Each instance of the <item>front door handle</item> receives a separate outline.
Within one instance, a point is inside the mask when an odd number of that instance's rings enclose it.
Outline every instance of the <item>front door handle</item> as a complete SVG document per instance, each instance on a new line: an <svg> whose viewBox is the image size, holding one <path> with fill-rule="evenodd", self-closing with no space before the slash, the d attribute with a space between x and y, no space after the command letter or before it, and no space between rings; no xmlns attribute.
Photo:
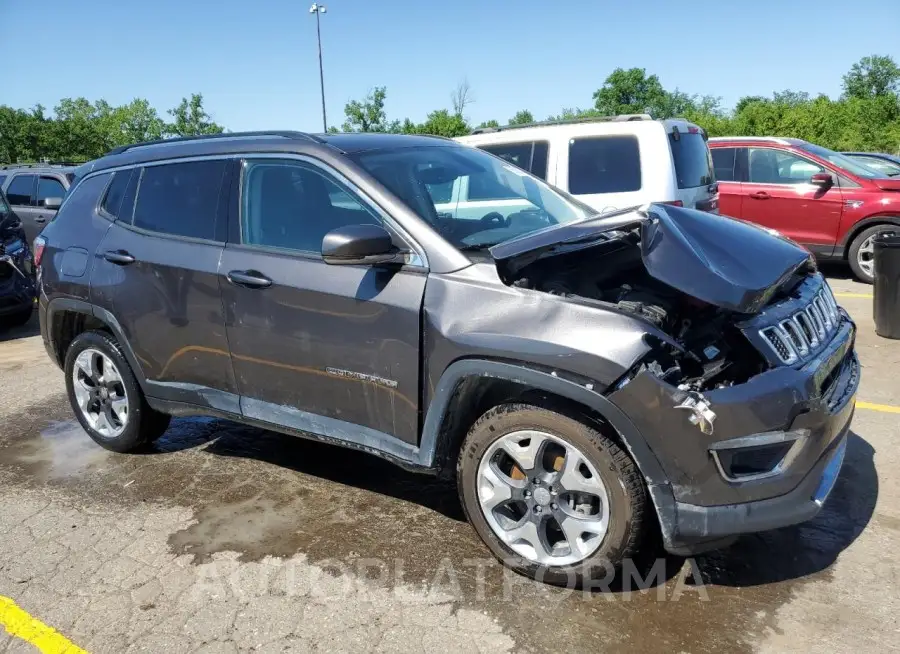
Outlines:
<svg viewBox="0 0 900 654"><path fill-rule="evenodd" d="M752 199L761 200L768 200L771 196L767 193L763 191L758 192L750 193L749 197Z"/></svg>
<svg viewBox="0 0 900 654"><path fill-rule="evenodd" d="M252 270L238 271L230 271L226 277L230 283L249 288L265 288L271 286L273 281L258 271Z"/></svg>
<svg viewBox="0 0 900 654"><path fill-rule="evenodd" d="M121 265L122 266L134 263L135 257L126 251L122 250L106 251L103 257L108 261L117 265Z"/></svg>

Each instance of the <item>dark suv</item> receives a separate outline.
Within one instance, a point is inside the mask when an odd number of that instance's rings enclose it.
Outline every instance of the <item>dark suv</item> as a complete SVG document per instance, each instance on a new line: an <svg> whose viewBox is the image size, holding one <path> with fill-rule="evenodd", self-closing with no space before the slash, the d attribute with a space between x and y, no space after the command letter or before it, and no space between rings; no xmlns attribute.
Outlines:
<svg viewBox="0 0 900 654"><path fill-rule="evenodd" d="M686 552L721 546L736 534L796 523L817 514L841 466L859 378L854 325L833 297L808 252L751 224L663 204L597 216L579 202L491 154L435 137L370 134L311 135L278 131L176 140L120 148L89 165L37 243L41 330L49 355L63 368L72 408L89 435L108 450L130 452L163 435L171 415L211 415L363 450L412 470L455 477L468 519L494 554L516 570L556 583L583 582L630 557L659 529L669 551ZM437 212L434 200L461 176L523 206L507 216L488 207L482 217Z"/></svg>

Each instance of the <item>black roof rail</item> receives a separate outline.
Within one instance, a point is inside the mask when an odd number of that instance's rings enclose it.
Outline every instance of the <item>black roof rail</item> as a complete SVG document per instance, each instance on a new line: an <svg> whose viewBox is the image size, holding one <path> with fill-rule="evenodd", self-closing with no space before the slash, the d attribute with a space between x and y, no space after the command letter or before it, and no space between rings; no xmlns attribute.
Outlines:
<svg viewBox="0 0 900 654"><path fill-rule="evenodd" d="M117 155L136 148L166 144L183 142L200 141L220 139L255 137L277 137L290 139L305 140L324 143L323 139L317 136L303 132L287 130L265 130L261 131L227 132L215 134L175 137L141 142L117 147L107 152L104 156Z"/></svg>
<svg viewBox="0 0 900 654"><path fill-rule="evenodd" d="M612 116L596 116L557 120L539 121L531 123L493 127L477 128L470 133L474 134L479 134L534 127L599 122L617 122L646 121L653 120L652 116L643 112L642 114L627 114Z"/></svg>

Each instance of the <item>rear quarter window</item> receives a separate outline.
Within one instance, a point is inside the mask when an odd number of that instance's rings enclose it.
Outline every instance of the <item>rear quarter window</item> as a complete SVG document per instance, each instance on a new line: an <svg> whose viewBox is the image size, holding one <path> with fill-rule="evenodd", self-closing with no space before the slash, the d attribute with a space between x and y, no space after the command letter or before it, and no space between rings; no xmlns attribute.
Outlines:
<svg viewBox="0 0 900 654"><path fill-rule="evenodd" d="M72 219L76 219L80 216L90 216L98 205L100 197L112 177L112 173L105 173L88 178L68 193L61 206L50 222L64 221Z"/></svg>
<svg viewBox="0 0 900 654"><path fill-rule="evenodd" d="M569 192L576 195L631 192L640 190L642 185L641 172L641 163L638 139L631 135L592 137L571 139L569 143L569 171L568 178Z"/></svg>
<svg viewBox="0 0 900 654"><path fill-rule="evenodd" d="M669 141L674 163L678 188L692 188L710 185L714 180L711 154L705 138L699 133L679 133L677 140L674 134L669 133Z"/></svg>

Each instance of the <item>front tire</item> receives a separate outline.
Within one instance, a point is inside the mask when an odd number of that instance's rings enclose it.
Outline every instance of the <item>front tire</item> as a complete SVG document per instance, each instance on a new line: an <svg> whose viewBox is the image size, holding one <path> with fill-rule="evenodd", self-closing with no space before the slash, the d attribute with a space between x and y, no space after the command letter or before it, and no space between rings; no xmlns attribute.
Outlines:
<svg viewBox="0 0 900 654"><path fill-rule="evenodd" d="M878 234L886 232L900 232L900 227L889 225L876 225L863 230L857 235L852 242L848 251L848 262L855 277L863 283L874 284L874 239Z"/></svg>
<svg viewBox="0 0 900 654"><path fill-rule="evenodd" d="M503 404L488 411L473 425L462 446L457 466L459 495L468 519L493 554L514 571L544 582L578 588L593 580L609 580L622 569L624 562L636 556L644 543L651 509L641 475L631 458L610 438L586 424L568 416L528 404Z"/></svg>
<svg viewBox="0 0 900 654"><path fill-rule="evenodd" d="M78 335L67 350L64 369L69 400L77 419L93 440L106 449L121 453L139 450L162 435L168 428L170 417L154 410L150 407L132 371L115 340L106 332L90 331Z"/></svg>

